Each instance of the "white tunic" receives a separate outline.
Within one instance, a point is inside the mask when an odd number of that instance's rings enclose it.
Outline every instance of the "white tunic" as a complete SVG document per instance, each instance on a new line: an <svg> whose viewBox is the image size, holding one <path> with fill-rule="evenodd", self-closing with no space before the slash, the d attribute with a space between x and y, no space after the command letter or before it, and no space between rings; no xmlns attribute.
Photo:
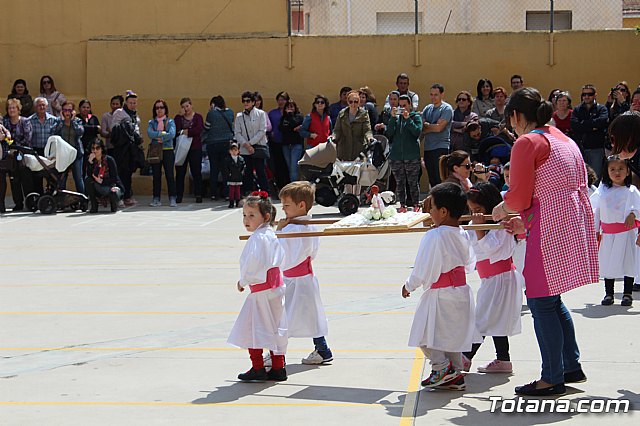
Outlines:
<svg viewBox="0 0 640 426"><path fill-rule="evenodd" d="M638 249L635 243L638 232L635 228L625 232L614 234L602 234L599 250L599 268L601 277L610 279L621 278L625 276L634 277L638 274ZM597 232L601 232L600 223L623 223L632 211L635 215L640 220L640 193L635 186L613 186L609 188L602 184L590 198L594 214L594 223Z"/></svg>
<svg viewBox="0 0 640 426"><path fill-rule="evenodd" d="M289 337L308 337L312 338L326 336L328 332L327 320L320 294L318 282L314 274L300 277L290 278L284 277L286 288L285 304L287 316ZM283 272L300 264L309 257L313 260L316 256L319 244L319 237L310 237L306 238L292 238L280 239L280 243L284 250L285 256L282 265ZM311 232L316 231L315 226L290 224L285 227L279 232ZM295 219L302 220L309 220L311 216L302 216Z"/></svg>
<svg viewBox="0 0 640 426"><path fill-rule="evenodd" d="M266 348L277 354L285 354L287 346L287 325L284 310L285 285L277 288L248 294L228 339L229 344L242 348ZM240 258L240 285L245 288L245 292L250 292L249 285L262 283L266 282L268 269L281 266L284 256L284 252L273 230L267 226L262 226L255 231L248 240Z"/></svg>
<svg viewBox="0 0 640 426"><path fill-rule="evenodd" d="M430 287L439 279L441 273L450 271L459 266L464 266L467 272L473 270L475 259L470 249L469 235L459 227L441 226L433 230L428 231L422 239L412 273L406 281L405 286L411 292L423 285L424 291L416 308L408 344L412 347L425 346L430 349L451 352L470 351L475 337L475 323L474 302L471 288L467 285L434 289Z"/></svg>
<svg viewBox="0 0 640 426"><path fill-rule="evenodd" d="M484 336L511 336L521 333L521 312L523 297L524 278L519 270L505 272L491 277L481 279L481 285L477 293L475 314L477 331ZM475 232L469 232L470 238L478 262L482 260L488 260L493 263L510 258L514 252L516 245L515 238L504 230L491 230L479 241Z"/></svg>

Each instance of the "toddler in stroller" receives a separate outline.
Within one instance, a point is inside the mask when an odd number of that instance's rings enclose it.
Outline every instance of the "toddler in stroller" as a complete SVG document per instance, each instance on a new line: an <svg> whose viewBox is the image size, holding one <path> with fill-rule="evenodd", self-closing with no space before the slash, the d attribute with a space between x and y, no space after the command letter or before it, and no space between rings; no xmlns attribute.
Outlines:
<svg viewBox="0 0 640 426"><path fill-rule="evenodd" d="M63 210L68 207L74 210L86 211L88 207L88 197L81 193L60 188L61 182L67 171L72 165L76 158L77 150L58 136L50 136L44 150L45 157L39 156L32 148L22 147L16 147L23 155L24 164L37 176L44 177L47 183L43 194L34 192L27 195L25 201L26 208L33 212L39 211L44 214L51 214L59 210Z"/></svg>
<svg viewBox="0 0 640 426"><path fill-rule="evenodd" d="M381 195L387 204L395 204L395 196L390 192L384 190L387 188L390 171L388 162L389 146L387 138L376 134L375 141L369 144L367 151L353 161L342 161L337 158L336 146L330 139L327 141L305 151L303 158L298 162L302 176L307 180L316 185L315 194L315 201L319 204L326 207L333 206L337 202L340 213L345 216L357 212L359 206L368 203L370 199L367 195L372 185L376 185L383 191Z"/></svg>

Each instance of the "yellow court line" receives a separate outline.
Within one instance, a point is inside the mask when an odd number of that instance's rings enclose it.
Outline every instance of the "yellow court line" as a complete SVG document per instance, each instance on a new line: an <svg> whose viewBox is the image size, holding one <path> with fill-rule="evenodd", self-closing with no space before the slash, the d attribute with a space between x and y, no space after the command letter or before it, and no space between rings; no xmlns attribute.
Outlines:
<svg viewBox="0 0 640 426"><path fill-rule="evenodd" d="M84 347L81 346L77 347L8 347L4 348L0 347L0 351L78 351L84 352L101 351L111 351L115 352L120 351L183 351L187 352L194 351L223 352L244 352L244 349L232 348L198 347ZM338 349L331 352L344 353L410 353L414 351L410 349ZM298 349L287 349L287 352L297 352L304 353L308 352L308 348L305 349L302 348Z"/></svg>
<svg viewBox="0 0 640 426"><path fill-rule="evenodd" d="M421 350L417 348L415 350L415 355L410 377L400 422L400 426L409 426L415 423L415 415L418 399L418 392L421 379L425 363L425 359Z"/></svg>
<svg viewBox="0 0 640 426"><path fill-rule="evenodd" d="M203 407L219 406L228 407L376 407L374 408L392 406L392 404L372 403L237 403L221 402L201 403L179 402L160 402L142 401L138 402L128 401L0 401L0 406L142 406L163 407L180 406Z"/></svg>
<svg viewBox="0 0 640 426"><path fill-rule="evenodd" d="M0 315L238 315L239 311L176 311L172 312L168 311L148 311L144 312L128 311L0 311ZM326 314L333 315L413 315L413 311L380 311L376 312L368 311L340 311L338 312L326 312Z"/></svg>

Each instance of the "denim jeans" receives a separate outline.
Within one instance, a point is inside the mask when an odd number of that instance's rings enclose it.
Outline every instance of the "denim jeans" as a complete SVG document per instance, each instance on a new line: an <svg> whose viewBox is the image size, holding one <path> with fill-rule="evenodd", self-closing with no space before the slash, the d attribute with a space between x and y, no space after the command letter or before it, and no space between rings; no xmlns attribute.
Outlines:
<svg viewBox="0 0 640 426"><path fill-rule="evenodd" d="M85 193L85 189L83 177L83 162L84 160L83 155L78 152L76 158L71 167L71 169L76 189L76 192ZM59 185L59 189L66 189L66 182L68 175L68 170L63 175Z"/></svg>
<svg viewBox="0 0 640 426"><path fill-rule="evenodd" d="M584 149L584 158L585 162L593 168L597 175L600 180L602 178L604 158L604 148L597 149Z"/></svg>
<svg viewBox="0 0 640 426"><path fill-rule="evenodd" d="M313 338L313 341L315 348L321 356L325 359L330 358L332 357L332 353L330 349L327 344L326 340L324 336L321 337Z"/></svg>
<svg viewBox="0 0 640 426"><path fill-rule="evenodd" d="M159 200L161 197L161 188L162 184L161 180L162 174L162 168L164 171L167 183L169 197L176 197L176 185L174 177L174 171L175 155L173 149L169 150L163 150L162 162L152 165L153 175L153 198Z"/></svg>
<svg viewBox="0 0 640 426"><path fill-rule="evenodd" d="M289 172L289 177L291 182L298 180L298 161L302 158L303 152L303 145L299 144L292 145L282 145L282 149L285 161L287 165Z"/></svg>
<svg viewBox="0 0 640 426"><path fill-rule="evenodd" d="M424 151L424 159L430 185L431 189L432 188L441 182L439 166L439 160L442 155L447 155L450 150L441 148L439 149Z"/></svg>
<svg viewBox="0 0 640 426"><path fill-rule="evenodd" d="M533 317L535 331L542 358L542 368L541 379L547 383L554 385L564 383L564 373L574 372L581 369L579 361L580 353L576 340L573 322L570 314L561 300L561 295L536 298L527 298L527 302Z"/></svg>

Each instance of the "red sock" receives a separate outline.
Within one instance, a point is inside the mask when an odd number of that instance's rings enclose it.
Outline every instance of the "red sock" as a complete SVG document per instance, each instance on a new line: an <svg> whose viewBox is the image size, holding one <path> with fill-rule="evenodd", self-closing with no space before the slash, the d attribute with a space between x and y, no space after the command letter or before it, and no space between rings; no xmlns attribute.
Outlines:
<svg viewBox="0 0 640 426"><path fill-rule="evenodd" d="M271 351L270 351L272 362L272 369L277 370L281 369L285 367L285 356L283 355L276 355Z"/></svg>
<svg viewBox="0 0 640 426"><path fill-rule="evenodd" d="M261 349L248 349L253 369L255 370L259 370L264 368L264 363L262 353L263 355L263 350Z"/></svg>

